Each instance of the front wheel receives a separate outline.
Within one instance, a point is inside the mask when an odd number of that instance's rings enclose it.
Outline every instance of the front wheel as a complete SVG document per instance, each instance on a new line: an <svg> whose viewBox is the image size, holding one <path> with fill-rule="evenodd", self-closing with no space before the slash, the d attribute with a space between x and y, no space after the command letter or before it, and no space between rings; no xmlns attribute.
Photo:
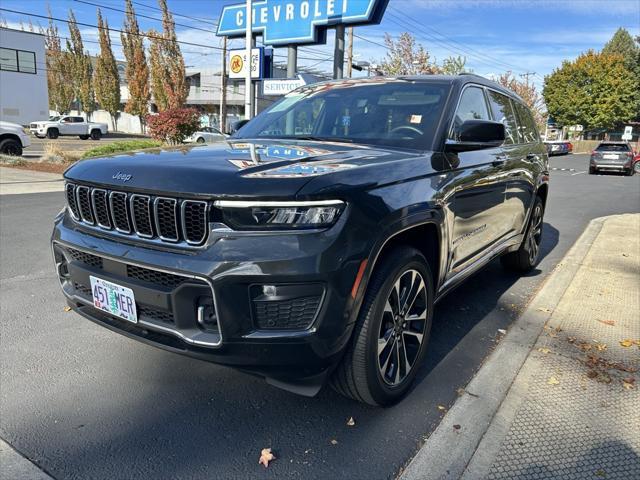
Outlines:
<svg viewBox="0 0 640 480"><path fill-rule="evenodd" d="M410 388L425 354L432 322L433 300L433 281L429 266L423 255L417 250L409 247L400 247L387 254L373 273L356 323L351 341L340 364L332 376L331 385L338 392L353 399L376 406L392 405L402 399Z"/></svg>
<svg viewBox="0 0 640 480"><path fill-rule="evenodd" d="M543 225L544 208L542 200L539 196L536 196L530 217L529 224L522 242L518 250L514 252L507 253L501 257L501 262L504 267L509 270L519 272L527 272L534 268L538 260L541 242Z"/></svg>
<svg viewBox="0 0 640 480"><path fill-rule="evenodd" d="M87 140L89 137L89 135L79 135L79 138L82 140Z"/></svg>
<svg viewBox="0 0 640 480"><path fill-rule="evenodd" d="M57 139L59 135L59 133L58 129L54 128L52 128L47 131L47 137L50 139Z"/></svg>
<svg viewBox="0 0 640 480"><path fill-rule="evenodd" d="M92 140L100 140L102 135L100 130L92 130L90 135Z"/></svg>
<svg viewBox="0 0 640 480"><path fill-rule="evenodd" d="M205 143L205 139L203 137L199 137L196 139L196 143L200 144L204 144Z"/></svg>
<svg viewBox="0 0 640 480"><path fill-rule="evenodd" d="M12 138L8 138L0 141L0 154L12 156L21 156L23 152L22 145L18 140Z"/></svg>

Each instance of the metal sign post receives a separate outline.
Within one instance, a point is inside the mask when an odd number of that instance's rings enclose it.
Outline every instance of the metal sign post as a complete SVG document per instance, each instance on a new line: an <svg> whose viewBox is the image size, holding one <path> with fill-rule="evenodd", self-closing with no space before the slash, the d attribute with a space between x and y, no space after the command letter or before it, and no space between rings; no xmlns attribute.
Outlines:
<svg viewBox="0 0 640 480"><path fill-rule="evenodd" d="M251 63L253 42L252 21L252 0L246 0L245 20L245 45L246 53L245 57L248 64L247 68L245 70L245 118L250 120L253 116L253 88Z"/></svg>
<svg viewBox="0 0 640 480"><path fill-rule="evenodd" d="M345 24L340 24L335 27L334 61L333 70L333 79L342 79L343 77L344 60L345 44Z"/></svg>
<svg viewBox="0 0 640 480"><path fill-rule="evenodd" d="M288 48L287 76L287 77L292 78L296 76L297 70L297 45L289 45Z"/></svg>

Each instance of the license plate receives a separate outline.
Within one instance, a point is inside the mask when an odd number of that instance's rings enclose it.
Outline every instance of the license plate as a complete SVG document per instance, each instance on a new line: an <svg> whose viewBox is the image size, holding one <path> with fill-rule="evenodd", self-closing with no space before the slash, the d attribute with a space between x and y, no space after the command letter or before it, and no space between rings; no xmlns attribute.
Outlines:
<svg viewBox="0 0 640 480"><path fill-rule="evenodd" d="M137 315L134 294L130 288L124 287L96 277L90 276L91 287L94 306L112 315L116 316L133 323L137 323Z"/></svg>
<svg viewBox="0 0 640 480"><path fill-rule="evenodd" d="M552 151L555 151L559 149L560 147L557 145L553 145L552 147Z"/></svg>
<svg viewBox="0 0 640 480"><path fill-rule="evenodd" d="M616 160L618 159L618 155L616 154L606 154L602 157L605 159L609 159Z"/></svg>

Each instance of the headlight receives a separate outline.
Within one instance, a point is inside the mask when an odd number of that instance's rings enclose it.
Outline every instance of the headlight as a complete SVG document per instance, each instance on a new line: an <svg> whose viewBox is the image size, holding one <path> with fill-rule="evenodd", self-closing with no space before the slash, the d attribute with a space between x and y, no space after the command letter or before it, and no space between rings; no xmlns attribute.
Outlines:
<svg viewBox="0 0 640 480"><path fill-rule="evenodd" d="M222 221L230 227L237 230L294 229L309 229L328 228L336 222L345 207L344 202L338 200L289 202L249 201L226 201L222 200L214 203L221 213Z"/></svg>

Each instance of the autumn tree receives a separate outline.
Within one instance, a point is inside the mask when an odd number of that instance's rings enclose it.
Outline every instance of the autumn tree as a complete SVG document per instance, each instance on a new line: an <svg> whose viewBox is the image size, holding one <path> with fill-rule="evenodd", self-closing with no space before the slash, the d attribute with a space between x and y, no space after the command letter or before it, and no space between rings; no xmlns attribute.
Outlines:
<svg viewBox="0 0 640 480"><path fill-rule="evenodd" d="M79 103L79 109L88 115L94 110L94 95L92 78L93 70L90 56L85 52L81 35L75 17L72 10L70 10L68 23L70 35L70 40L67 40L67 50L71 53L73 74L73 83L76 99Z"/></svg>
<svg viewBox="0 0 640 480"><path fill-rule="evenodd" d="M175 31L175 25L172 14L168 9L166 0L157 0L162 12L162 34L153 30L149 32L150 41L151 85L154 101L160 110L179 108L183 106L186 101L189 91L185 76L185 65Z"/></svg>
<svg viewBox="0 0 640 480"><path fill-rule="evenodd" d="M68 52L62 50L58 28L53 21L49 9L49 23L45 33L45 59L47 74L47 79L49 98L49 107L53 110L62 114L68 112L74 99L73 76L72 58Z"/></svg>
<svg viewBox="0 0 640 480"><path fill-rule="evenodd" d="M437 65L435 59L432 60L429 53L421 44L417 43L415 37L407 32L403 32L396 41L386 32L384 41L388 51L385 58L380 63L379 70L385 75L413 75L436 74L456 74L460 73L464 70L466 59L462 57L450 57L445 59L442 66Z"/></svg>
<svg viewBox="0 0 640 480"><path fill-rule="evenodd" d="M546 112L544 102L544 100L533 83L518 80L510 70L497 78L498 83L520 96L531 111L538 126L538 128L542 128L544 126L546 119Z"/></svg>
<svg viewBox="0 0 640 480"><path fill-rule="evenodd" d="M93 80L96 99L102 109L108 111L113 121L114 129L117 130L117 115L120 108L120 84L117 64L112 49L109 26L107 21L103 19L99 8L97 14L100 53L97 58Z"/></svg>
<svg viewBox="0 0 640 480"><path fill-rule="evenodd" d="M127 81L129 97L125 106L125 112L139 117L142 131L144 131L144 120L148 111L148 103L150 98L149 77L149 68L147 62L143 40L131 0L126 0L125 19L121 39L123 52L126 62L125 76Z"/></svg>
<svg viewBox="0 0 640 480"><path fill-rule="evenodd" d="M549 113L560 125L583 125L585 129L600 128L611 128L634 118L640 107L640 86L638 78L626 67L624 58L618 54L606 54L589 51L573 61L564 61L561 67L545 77L545 83L542 93Z"/></svg>

